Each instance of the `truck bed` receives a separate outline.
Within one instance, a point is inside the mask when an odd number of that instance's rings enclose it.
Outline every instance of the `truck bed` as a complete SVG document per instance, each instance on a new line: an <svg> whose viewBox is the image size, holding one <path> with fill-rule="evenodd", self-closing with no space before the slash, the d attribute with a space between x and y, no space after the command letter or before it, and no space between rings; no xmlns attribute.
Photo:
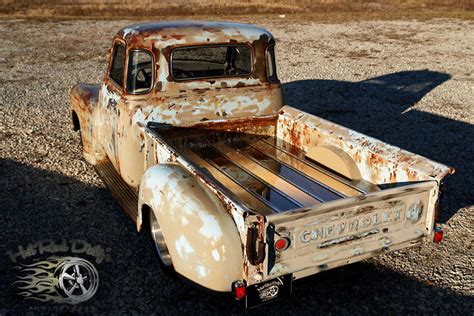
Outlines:
<svg viewBox="0 0 474 316"><path fill-rule="evenodd" d="M206 170L216 180L232 192L244 203L252 209L262 214L278 213L294 209L312 207L318 204L343 198L380 190L377 186L364 180L356 181L349 180L333 172L324 166L313 162L306 157L301 149L278 139L274 136L249 134L244 132L212 131L204 129L174 128L169 129L157 130L163 138L178 152L196 165Z"/></svg>
<svg viewBox="0 0 474 316"><path fill-rule="evenodd" d="M144 175L143 190L149 193L163 186L166 194L174 194L176 186L176 175L195 177L191 183L202 185L206 190L198 190L206 200L210 197L218 211L230 214L240 235L246 261L247 285L257 284L262 281L290 274L296 279L364 259L383 252L409 247L432 235L434 231L440 181L454 169L309 114L286 106L278 113L271 116L205 120L187 125L174 126L157 122L148 122L146 126L142 125L145 167L150 176ZM169 170L173 176L170 186L152 174L162 170ZM345 157L349 167L357 169L358 173L345 172L336 162L339 157ZM289 241L288 248L278 253L272 246L282 237ZM197 206L197 221L202 223L200 205L193 202L191 206ZM334 155L323 156L322 148L332 148ZM176 210L178 216L183 213L181 198ZM185 195L192 190L187 185Z"/></svg>

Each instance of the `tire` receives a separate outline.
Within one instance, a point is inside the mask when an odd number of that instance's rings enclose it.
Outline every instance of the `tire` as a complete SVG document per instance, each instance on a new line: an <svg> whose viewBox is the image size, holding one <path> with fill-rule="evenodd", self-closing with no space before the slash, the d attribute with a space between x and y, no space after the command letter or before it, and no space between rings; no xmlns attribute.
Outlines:
<svg viewBox="0 0 474 316"><path fill-rule="evenodd" d="M163 236L162 231L156 218L152 210L147 213L149 213L149 232L150 240L152 244L153 251L157 257L160 265L164 273L171 276L175 276L176 274L173 265L172 260Z"/></svg>

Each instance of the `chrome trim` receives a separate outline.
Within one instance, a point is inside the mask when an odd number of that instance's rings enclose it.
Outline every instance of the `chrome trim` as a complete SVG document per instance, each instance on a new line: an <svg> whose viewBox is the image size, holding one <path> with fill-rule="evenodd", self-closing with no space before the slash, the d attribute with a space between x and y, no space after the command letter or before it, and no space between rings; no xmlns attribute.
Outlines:
<svg viewBox="0 0 474 316"><path fill-rule="evenodd" d="M367 191L366 191L354 184L349 182L350 181L345 180L338 176L334 174L329 172L323 168L322 168L311 162L303 159L300 157L291 153L286 150L279 147L269 141L263 137L255 136L259 139L263 141L269 145L296 159L305 164L315 169L336 180L359 192L365 194L369 192Z"/></svg>
<svg viewBox="0 0 474 316"><path fill-rule="evenodd" d="M266 199L261 196L257 194L253 191L249 189L231 175L226 171L220 167L213 161L208 158L201 155L198 151L192 150L194 153L207 162L230 179L237 184L247 192L253 196L258 200L269 207L271 209L275 212L280 213L278 212L284 211L277 207L272 203ZM251 176L255 178L251 173L250 176ZM225 158L228 160L226 157Z"/></svg>
<svg viewBox="0 0 474 316"><path fill-rule="evenodd" d="M277 192L289 201L299 207L302 208L305 206L289 195L278 189L263 179L259 177L246 168L244 167L240 164L236 162L231 160L228 156L217 148L213 146L211 147L223 156L233 164L250 175L264 184L268 187L276 192Z"/></svg>
<svg viewBox="0 0 474 316"><path fill-rule="evenodd" d="M151 208L149 213L150 227L150 232L154 242L158 255L164 266L168 267L172 267L172 261L161 229L157 220Z"/></svg>
<svg viewBox="0 0 474 316"><path fill-rule="evenodd" d="M281 178L298 189L322 203L331 200L326 200L318 196L310 190L290 179L286 176L281 174L277 174L274 170L272 170L255 158L246 152L239 148L235 148L233 144L229 142L225 142L232 148L242 155L251 160L261 167L264 168L273 174ZM261 151L255 148L246 142L245 143L249 146L263 154L274 161L278 162L281 165L287 167L299 175L312 182L322 187L327 190L328 189L315 180L304 175L292 167ZM340 194L332 191L329 191L339 197L344 198Z"/></svg>

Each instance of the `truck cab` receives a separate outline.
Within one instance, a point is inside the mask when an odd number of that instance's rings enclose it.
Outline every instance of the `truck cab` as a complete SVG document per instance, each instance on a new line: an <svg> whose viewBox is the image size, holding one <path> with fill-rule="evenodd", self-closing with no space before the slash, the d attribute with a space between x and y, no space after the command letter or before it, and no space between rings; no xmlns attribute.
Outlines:
<svg viewBox="0 0 474 316"><path fill-rule="evenodd" d="M143 144L137 122L146 123L150 121L176 125L222 118L232 118L274 114L283 106L281 86L277 76L274 52L275 41L271 33L262 28L250 25L235 23L174 21L140 24L120 29L114 37L109 52L108 64L103 83L99 86L79 84L74 87L71 94L72 103L71 117L76 129L82 128L82 138L86 159L93 164L107 157L128 185L137 188L143 173Z"/></svg>

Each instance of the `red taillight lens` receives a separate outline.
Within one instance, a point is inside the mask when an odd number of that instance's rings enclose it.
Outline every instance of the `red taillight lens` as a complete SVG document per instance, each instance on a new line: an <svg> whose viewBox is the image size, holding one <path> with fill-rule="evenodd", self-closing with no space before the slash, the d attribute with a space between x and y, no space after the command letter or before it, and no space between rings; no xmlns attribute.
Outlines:
<svg viewBox="0 0 474 316"><path fill-rule="evenodd" d="M290 241L288 238L284 237L282 237L275 241L274 246L275 250L280 251L282 251L288 248L289 247Z"/></svg>
<svg viewBox="0 0 474 316"><path fill-rule="evenodd" d="M435 227L434 236L433 242L434 241L436 243L440 243L442 241L444 232L443 233L443 229L440 227Z"/></svg>
<svg viewBox="0 0 474 316"><path fill-rule="evenodd" d="M233 281L232 287L235 299L237 300L241 300L245 298L246 296L246 287L243 281L236 281L234 283Z"/></svg>

